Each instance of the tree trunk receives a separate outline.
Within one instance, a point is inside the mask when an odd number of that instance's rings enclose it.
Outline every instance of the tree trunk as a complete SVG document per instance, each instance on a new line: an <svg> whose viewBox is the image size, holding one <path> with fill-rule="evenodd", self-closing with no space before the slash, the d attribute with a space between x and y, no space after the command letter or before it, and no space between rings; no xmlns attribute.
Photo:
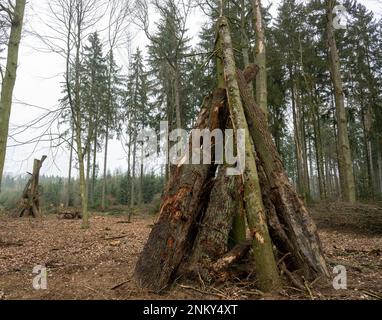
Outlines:
<svg viewBox="0 0 382 320"><path fill-rule="evenodd" d="M253 0L253 9L255 25L256 42L256 46L255 51L256 51L255 62L260 68L256 79L256 98L257 102L267 118L268 118L268 111L267 98L268 94L267 85L267 77L266 54L266 45L265 40L263 20L262 7L261 0Z"/></svg>
<svg viewBox="0 0 382 320"><path fill-rule="evenodd" d="M74 130L72 126L71 131L72 129L72 135L70 147L69 166L68 179L67 186L67 190L65 206L67 208L70 206L71 194L72 173L73 159L74 137Z"/></svg>
<svg viewBox="0 0 382 320"><path fill-rule="evenodd" d="M299 117L301 132L302 151L303 167L303 177L305 193L304 198L308 204L311 200L310 179L308 161L308 147L306 139L310 139L306 133L305 110L305 109L301 102L302 98L300 95L297 100L298 104L298 114L300 111Z"/></svg>
<svg viewBox="0 0 382 320"><path fill-rule="evenodd" d="M373 153L372 144L372 115L370 103L366 106L362 105L362 109L363 117L362 115L364 134L365 151L367 164L368 182L368 188L369 188L368 192L369 196L373 199L375 190L374 173ZM363 105L363 98L362 96L361 101Z"/></svg>
<svg viewBox="0 0 382 320"><path fill-rule="evenodd" d="M103 178L102 192L101 209L104 210L106 209L106 201L107 181L107 167L108 153L109 133L109 120L107 120L106 127L105 144L104 159Z"/></svg>
<svg viewBox="0 0 382 320"><path fill-rule="evenodd" d="M251 136L255 144L261 166L260 174L264 171L265 178L261 178L264 202L269 212L268 217L272 238L279 251L283 254L292 253L288 259L291 266L294 270L303 270L306 277L313 278L319 275L329 276L316 227L306 207L293 188L290 183L270 133L267 127L266 119L255 102L250 96L247 89L247 82L242 72L238 71L239 84L242 97L244 104L244 108Z"/></svg>
<svg viewBox="0 0 382 320"><path fill-rule="evenodd" d="M86 171L86 181L87 191L88 207L89 205L90 194L91 184L90 178L91 166L91 145L88 146L87 151L86 160L87 158L86 166L87 164Z"/></svg>
<svg viewBox="0 0 382 320"><path fill-rule="evenodd" d="M245 241L246 237L246 221L244 206L243 202L239 201L237 205L237 213L233 217L232 228L231 233L229 239L230 245L235 245ZM217 78L218 88L226 90L226 85L224 73L224 69L223 56L221 50L221 43L220 38L218 38L215 47L216 52L218 52L216 61L217 69ZM248 77L255 78L258 71L258 67L256 68L250 68L246 69L252 74L248 74ZM228 121L227 123L230 129L234 128L233 127L232 121ZM235 186L239 189L237 190L242 189L242 183L239 183ZM251 93L253 97L253 86L251 86ZM224 123L222 127L226 127L226 123ZM237 149L233 151L237 153ZM249 56L248 59L249 62Z"/></svg>
<svg viewBox="0 0 382 320"><path fill-rule="evenodd" d="M141 150L140 165L140 174L139 191L139 206L141 207L143 204L143 187L144 169L144 142L142 142Z"/></svg>
<svg viewBox="0 0 382 320"><path fill-rule="evenodd" d="M131 186L130 203L130 207L128 219L128 222L131 222L132 217L134 213L135 203L135 179L136 173L135 175L136 169L136 162L137 142L137 136L135 136L134 139L134 143L133 152L132 156L133 156L132 170L131 183L130 188Z"/></svg>
<svg viewBox="0 0 382 320"><path fill-rule="evenodd" d="M1 183L3 174L6 152L9 127L9 122L11 111L14 86L15 86L18 63L19 48L20 44L23 25L26 0L16 0L16 3L13 12L10 35L8 45L8 50L6 67L4 77L2 84L0 102L0 193L1 191Z"/></svg>
<svg viewBox="0 0 382 320"><path fill-rule="evenodd" d="M378 157L378 170L379 182L380 194L382 197L382 138L380 138Z"/></svg>
<svg viewBox="0 0 382 320"><path fill-rule="evenodd" d="M344 98L343 86L340 69L340 60L337 48L333 24L333 9L335 0L326 0L327 8L327 29L329 49L329 54L330 70L334 88L335 99L338 127L338 144L339 166L341 188L343 200L352 203L356 202L355 184L353 172L353 167L349 139L347 125L347 117Z"/></svg>
<svg viewBox="0 0 382 320"><path fill-rule="evenodd" d="M84 160L85 156L82 144L82 123L81 96L80 92L81 88L80 79L81 66L80 61L81 39L82 35L81 28L81 23L78 19L77 24L77 39L76 48L75 73L75 86L74 90L75 94L74 109L72 112L73 122L75 126L75 136L77 147L77 152L79 168L79 183L81 200L82 210L82 228L85 229L89 228L89 221L88 204L86 183L85 174L85 167ZM67 89L71 90L70 87ZM69 69L66 71L69 72ZM75 9L78 10L79 8Z"/></svg>
<svg viewBox="0 0 382 320"><path fill-rule="evenodd" d="M296 85L293 79L293 75L290 70L291 88L292 110L293 116L294 134L294 138L296 149L297 176L297 188L301 196L305 199L306 197L306 189L304 175L303 155L302 148L300 124L300 119L298 116L298 112L297 108L299 108L299 104L296 103L297 97L297 90Z"/></svg>
<svg viewBox="0 0 382 320"><path fill-rule="evenodd" d="M247 23L246 12L247 14L246 5L246 1L244 0L240 0L240 27L241 43L241 47L243 59L244 68L248 67L250 63L249 53L250 45L247 32L246 29ZM251 85L249 89L251 94L254 95L253 89L253 85Z"/></svg>
<svg viewBox="0 0 382 320"><path fill-rule="evenodd" d="M22 195L22 199L19 206L18 211L18 217L28 216L32 216L35 218L41 216L40 205L39 193L38 191L40 170L43 164L47 157L43 156L41 160L34 159L33 173L24 190Z"/></svg>
<svg viewBox="0 0 382 320"><path fill-rule="evenodd" d="M174 72L175 72L174 79L174 93L176 118L176 122L177 128L175 129L182 129L181 107L180 96L181 92L180 94L181 87L180 89L180 72L178 64L176 64Z"/></svg>
<svg viewBox="0 0 382 320"><path fill-rule="evenodd" d="M219 166L217 177L214 182L207 209L203 216L199 221L199 229L192 252L191 260L186 262L189 269L196 274L199 269L209 269L212 264L229 251L228 245L230 242L231 231L233 224L234 218L237 214L241 214L242 204L241 184L240 177L234 176L226 176L226 166ZM244 225L244 239L235 239L237 244L245 241L246 230Z"/></svg>
<svg viewBox="0 0 382 320"><path fill-rule="evenodd" d="M95 197L96 177L97 157L98 136L98 130L97 125L98 127L98 120L96 123L94 135L93 148L93 158L92 171L91 188L90 192L91 204L93 208L95 205Z"/></svg>
<svg viewBox="0 0 382 320"><path fill-rule="evenodd" d="M269 235L258 175L256 163L253 152L254 148L250 135L241 99L236 73L236 67L229 27L226 18L221 17L218 24L219 35L223 57L224 72L227 88L229 111L236 134L238 129L243 129L245 132L245 145L240 147L245 147L246 159L239 159L245 167L244 172L242 177L244 186L244 198L247 220L251 235L253 238L253 245L254 261L259 289L265 291L271 291L280 287L280 280L275 259L272 248L272 243Z"/></svg>
<svg viewBox="0 0 382 320"><path fill-rule="evenodd" d="M197 233L197 227L194 223L200 220L201 216L205 210L206 203L209 197L216 168L214 165L183 165L174 167L174 171L170 177L165 191L158 221L154 226L147 242L135 268L135 277L138 283L142 287L158 291L165 289L176 278L180 264L190 255ZM215 92L213 96L205 99L195 127L201 130L209 127L211 109L217 118L226 98L225 91L220 89ZM190 142L190 151L192 141L191 137Z"/></svg>

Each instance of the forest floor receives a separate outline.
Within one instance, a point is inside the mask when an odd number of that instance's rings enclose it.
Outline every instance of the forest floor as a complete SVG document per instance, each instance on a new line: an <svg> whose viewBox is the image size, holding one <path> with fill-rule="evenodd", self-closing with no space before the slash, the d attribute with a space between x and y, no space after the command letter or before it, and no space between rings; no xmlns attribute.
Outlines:
<svg viewBox="0 0 382 320"><path fill-rule="evenodd" d="M331 271L334 265L344 265L347 269L347 290L334 290L328 285L311 284L305 292L300 289L289 287L277 295L264 295L255 289L254 282L252 278L220 282L211 287L201 283L177 283L170 292L159 295L139 289L132 280L133 270L139 254L147 239L155 219L146 213L141 213L136 216L131 224L126 223L126 217L122 215L95 214L91 220L91 229L82 231L80 220L59 220L53 215L40 219L16 219L0 216L0 299L137 299L313 299L382 299L382 206L365 204L353 206L336 203L315 205L311 210L317 223L325 252ZM48 290L33 290L32 282L34 277L33 268L37 265L45 265L48 271Z"/></svg>

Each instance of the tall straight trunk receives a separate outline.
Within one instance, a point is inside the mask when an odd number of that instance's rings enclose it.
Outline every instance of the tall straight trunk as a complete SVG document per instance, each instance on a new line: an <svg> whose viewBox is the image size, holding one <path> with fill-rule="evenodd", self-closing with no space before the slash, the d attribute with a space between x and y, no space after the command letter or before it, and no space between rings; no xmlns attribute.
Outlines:
<svg viewBox="0 0 382 320"><path fill-rule="evenodd" d="M86 179L87 191L88 207L89 205L90 194L91 184L90 178L91 166L91 149L90 144L88 148L87 147L87 151L86 160L87 158L86 167Z"/></svg>
<svg viewBox="0 0 382 320"><path fill-rule="evenodd" d="M326 186L325 172L324 167L324 161L321 131L320 115L319 111L320 109L318 103L315 103L313 112L312 117L313 126L314 130L314 140L316 155L316 160L318 176L318 182L319 186L320 198L322 200L326 199L327 195Z"/></svg>
<svg viewBox="0 0 382 320"><path fill-rule="evenodd" d="M80 191L82 210L82 228L85 229L89 228L89 221L87 189L86 183L84 158L85 158L84 152L82 144L82 117L80 88L80 74L81 70L80 57L80 47L82 34L80 22L77 25L77 38L76 49L75 72L75 94L74 109L75 113L72 115L74 116L75 134L79 167L79 181ZM69 69L68 67L67 73Z"/></svg>
<svg viewBox="0 0 382 320"><path fill-rule="evenodd" d="M293 117L295 137L296 151L297 164L298 180L298 188L299 194L303 197L305 201L309 201L309 185L308 170L306 152L305 135L302 106L301 105L298 87L297 86L293 79L292 82L292 101ZM290 77L292 78L293 74L290 72Z"/></svg>
<svg viewBox="0 0 382 320"><path fill-rule="evenodd" d="M343 86L340 69L340 60L337 47L336 42L333 24L333 9L335 2L334 0L326 0L327 8L327 30L329 49L329 57L331 78L332 78L334 89L338 128L338 145L339 163L340 179L342 195L343 200L352 203L356 202L355 182L354 180L353 167L347 125L348 124L344 97Z"/></svg>
<svg viewBox="0 0 382 320"><path fill-rule="evenodd" d="M292 253L291 258L293 259L285 264L303 272L306 279L311 278L315 278L319 275L325 277L329 276L316 226L305 205L300 198L291 185L282 163L272 136L268 128L266 120L262 112L248 92L247 87L248 79L242 71L238 71L239 86L249 130L256 149L258 170L261 183L262 194L263 200L267 210L267 218L270 231L274 245L278 248L279 257Z"/></svg>
<svg viewBox="0 0 382 320"><path fill-rule="evenodd" d="M364 140L367 165L368 181L368 188L369 188L368 192L371 198L374 198L375 187L374 176L373 150L372 145L372 115L370 106L367 102L367 106L361 106L363 110L363 114L362 121L363 119L364 136ZM363 104L363 96L361 101Z"/></svg>
<svg viewBox="0 0 382 320"><path fill-rule="evenodd" d="M143 164L144 158L144 143L142 142L141 150L140 165L140 175L139 192L139 206L142 206L143 204L143 186L144 168L144 162Z"/></svg>
<svg viewBox="0 0 382 320"><path fill-rule="evenodd" d="M107 181L107 167L108 153L109 133L109 120L108 118L106 125L105 145L104 158L103 178L102 192L102 196L101 205L102 210L105 210L106 208L106 201Z"/></svg>
<svg viewBox="0 0 382 320"><path fill-rule="evenodd" d="M246 151L245 168L242 178L244 182L244 197L247 220L251 235L253 239L253 247L254 261L259 288L264 291L270 291L278 288L281 284L275 259L272 247L272 242L269 233L267 224L257 168L254 152L254 146L249 131L241 99L236 72L236 66L230 32L227 19L225 17L221 17L218 22L219 40L223 57L224 71L227 86L228 100L228 104L234 129L243 129L245 132L245 142L244 146Z"/></svg>
<svg viewBox="0 0 382 320"><path fill-rule="evenodd" d="M129 123L129 133L128 150L128 189L130 193L131 187L131 180L132 182L131 173L131 157L132 151L131 153L132 147L132 137L131 120ZM128 197L128 204L131 204L131 197Z"/></svg>
<svg viewBox="0 0 382 320"><path fill-rule="evenodd" d="M109 55L109 65L107 85L108 97L108 108L106 118L107 116L106 122L105 145L104 161L103 176L102 194L101 205L101 209L104 210L106 209L106 202L107 180L107 167L108 153L108 149L110 129L110 124L113 110L112 81L113 56L113 48L111 48Z"/></svg>
<svg viewBox="0 0 382 320"><path fill-rule="evenodd" d="M130 208L128 218L128 222L131 222L132 217L134 213L135 201L135 175L136 171L135 170L136 164L136 160L137 142L137 138L135 135L134 139L133 156L132 170L131 185L130 204Z"/></svg>
<svg viewBox="0 0 382 320"><path fill-rule="evenodd" d="M254 22L256 38L255 57L255 62L260 68L256 78L256 99L261 109L268 119L268 111L267 98L268 94L267 83L267 76L266 53L265 32L264 30L262 8L261 0L253 0L253 9L255 24Z"/></svg>
<svg viewBox="0 0 382 320"><path fill-rule="evenodd" d="M339 171L337 166L336 165L335 161L332 161L332 168L334 183L337 196L339 196L341 193L341 187L339 179Z"/></svg>
<svg viewBox="0 0 382 320"><path fill-rule="evenodd" d="M174 72L175 72L174 81L174 93L176 120L177 129L182 129L181 109L180 94L181 89L180 86L180 72L178 64L176 64Z"/></svg>
<svg viewBox="0 0 382 320"><path fill-rule="evenodd" d="M315 189L314 173L313 164L313 147L312 140L310 136L308 136L308 143L307 147L309 152L308 160L309 166L309 176L311 177L309 181L310 181L310 187L311 193L314 193Z"/></svg>
<svg viewBox="0 0 382 320"><path fill-rule="evenodd" d="M381 198L382 196L382 138L380 138L379 148L378 157L378 167L379 185L379 190Z"/></svg>
<svg viewBox="0 0 382 320"><path fill-rule="evenodd" d="M238 204L237 212L233 217L231 234L230 235L230 244L233 246L241 243L246 240L246 220L245 211L242 204ZM224 71L224 65L223 60L224 58L220 49L221 43L217 41L215 50L218 52L217 57L216 63L217 67L217 79L218 89L222 89L227 90L226 85ZM253 86L251 83L250 90L252 97L254 97L253 92ZM244 4L242 4L242 8L244 8ZM232 121L231 124L230 128L232 128ZM237 150L233 150L236 152L237 154ZM223 167L222 170L226 170ZM249 64L249 57L248 62Z"/></svg>
<svg viewBox="0 0 382 320"><path fill-rule="evenodd" d="M329 169L329 164L328 155L325 154L323 159L324 163L324 167L325 173L324 175L325 179L326 190L325 188L326 196L327 197L331 197L333 194L333 189L334 189L332 184L330 168Z"/></svg>
<svg viewBox="0 0 382 320"><path fill-rule="evenodd" d="M301 97L299 97L297 101L299 102L298 112L300 110L301 114L299 115L301 132L302 149L303 163L303 174L305 193L304 197L307 202L311 201L310 179L309 171L308 158L308 149L309 147L306 140L307 138L306 130L305 111L302 105L301 101Z"/></svg>
<svg viewBox="0 0 382 320"><path fill-rule="evenodd" d="M72 127L72 134L70 147L69 166L68 178L66 194L65 206L67 209L70 205L71 193L71 189L72 171L73 156L74 140L74 130Z"/></svg>
<svg viewBox="0 0 382 320"><path fill-rule="evenodd" d="M318 181L319 193L320 199L325 199L325 183L323 177L322 154L322 149L320 129L320 124L319 105L317 101L317 98L314 94L314 85L308 78L305 71L303 54L303 50L300 33L298 39L299 43L300 63L302 69L302 73L305 85L308 91L308 103L309 105L308 118L313 128L313 137L315 149L315 153L317 169ZM313 157L311 152L310 157L310 166L312 167L312 159ZM314 177L313 170L310 170L311 177Z"/></svg>
<svg viewBox="0 0 382 320"><path fill-rule="evenodd" d="M250 59L249 54L250 45L247 32L246 30L247 22L246 14L247 12L245 4L246 4L245 0L240 0L240 27L241 43L241 47L243 59L244 68L248 67L250 63ZM249 88L250 92L250 94L254 96L253 87L252 83Z"/></svg>
<svg viewBox="0 0 382 320"><path fill-rule="evenodd" d="M292 71L290 70L291 91L292 111L293 116L294 136L296 157L297 173L297 189L300 195L305 198L306 191L305 190L304 183L303 158L302 153L301 136L300 129L299 120L297 116L297 111L296 94L297 90L295 82L293 78L294 77Z"/></svg>
<svg viewBox="0 0 382 320"><path fill-rule="evenodd" d="M18 63L19 48L20 44L23 25L26 0L17 0L13 11L11 22L11 30L8 45L8 50L6 67L4 77L2 83L0 102L0 192L1 190L1 183L3 174L6 152L9 127L9 122L11 111L13 94L16 78Z"/></svg>
<svg viewBox="0 0 382 320"><path fill-rule="evenodd" d="M91 204L93 208L95 205L95 196L96 176L97 156L98 136L98 127L97 129L98 123L98 119L96 122L94 134L93 149L93 160L92 169L91 188L90 192Z"/></svg>

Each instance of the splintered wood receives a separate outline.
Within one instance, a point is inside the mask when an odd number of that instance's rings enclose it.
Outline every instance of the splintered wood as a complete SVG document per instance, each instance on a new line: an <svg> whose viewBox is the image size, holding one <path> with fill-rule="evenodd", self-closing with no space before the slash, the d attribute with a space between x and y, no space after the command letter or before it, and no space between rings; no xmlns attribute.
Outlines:
<svg viewBox="0 0 382 320"><path fill-rule="evenodd" d="M43 156L41 160L35 159L34 161L33 172L23 192L17 211L17 217L31 216L35 218L41 215L40 207L39 190L38 191L39 183L39 178L40 170L43 164L47 157L48 156Z"/></svg>

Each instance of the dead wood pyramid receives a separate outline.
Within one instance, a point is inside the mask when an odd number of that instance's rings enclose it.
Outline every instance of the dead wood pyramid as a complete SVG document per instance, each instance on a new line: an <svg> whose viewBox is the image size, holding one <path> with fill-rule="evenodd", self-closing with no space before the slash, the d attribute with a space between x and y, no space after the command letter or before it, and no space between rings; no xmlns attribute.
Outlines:
<svg viewBox="0 0 382 320"><path fill-rule="evenodd" d="M204 275L214 274L247 255L251 248L258 287L265 292L281 287L280 269L292 279L303 276L307 279L314 279L320 276L327 277L328 273L316 227L305 205L296 192L288 178L266 122L265 116L249 92L249 86L259 69L254 65L247 68L244 72L236 69L232 44L229 28L226 18L219 18L217 40L219 88L204 100L195 129L219 129L233 128L235 132L239 128L245 130L246 166L243 176L227 176L224 165L182 165L175 168L170 178L164 195L159 217L140 256L135 269L135 278L141 287L157 291L165 289L180 276L193 274ZM250 241L246 240L246 229L249 229Z"/></svg>

